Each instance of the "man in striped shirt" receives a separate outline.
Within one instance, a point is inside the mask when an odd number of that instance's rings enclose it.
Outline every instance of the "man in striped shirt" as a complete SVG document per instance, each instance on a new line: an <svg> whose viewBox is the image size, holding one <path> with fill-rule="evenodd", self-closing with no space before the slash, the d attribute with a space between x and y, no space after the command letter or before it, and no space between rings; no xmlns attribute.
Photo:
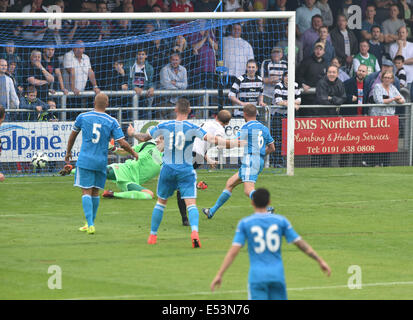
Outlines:
<svg viewBox="0 0 413 320"><path fill-rule="evenodd" d="M275 86L281 79L283 74L287 69L287 62L283 58L283 52L282 48L278 47L274 47L271 52L271 59L267 59L263 61L261 68L261 76L263 80L264 85L263 92L263 99L266 104L271 104L273 99L274 92Z"/></svg>
<svg viewBox="0 0 413 320"><path fill-rule="evenodd" d="M258 67L256 61L252 59L249 59L246 66L247 71L244 75L237 77L232 86L228 95L229 98L233 105L244 106L248 104L252 104L262 106L266 105L263 100L263 82L261 77L256 74ZM238 109L234 109L234 117L243 117L243 112Z"/></svg>

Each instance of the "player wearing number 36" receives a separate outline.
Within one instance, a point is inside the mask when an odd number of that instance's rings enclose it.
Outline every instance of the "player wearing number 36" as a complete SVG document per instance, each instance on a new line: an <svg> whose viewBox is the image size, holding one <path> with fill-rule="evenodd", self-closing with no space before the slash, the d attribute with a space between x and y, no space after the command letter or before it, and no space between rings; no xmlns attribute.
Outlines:
<svg viewBox="0 0 413 320"><path fill-rule="evenodd" d="M257 189L252 196L252 205L255 209L255 213L243 219L239 222L233 242L216 276L211 283L211 290L214 291L216 287L220 286L224 272L227 270L239 252L242 247L247 241L250 265L248 284L248 298L251 300L286 300L287 298L284 270L281 254L281 240L284 235L288 243L293 243L304 252L319 263L321 269L330 277L331 270L327 263L295 232L290 223L286 218L278 214L273 214L268 212L267 207L270 203L270 195L267 189Z"/></svg>
<svg viewBox="0 0 413 320"><path fill-rule="evenodd" d="M78 135L82 130L82 143L80 153L76 164L75 185L82 189L82 205L88 225L80 229L90 234L95 234L95 229L94 222L99 204L99 189L104 189L106 179L106 175L108 154L108 145L112 137L117 141L122 148L138 159L138 155L124 139L124 135L117 120L105 113L106 108L109 103L109 99L106 94L100 93L95 96L93 111L83 113L77 116L74 126L68 141L65 162L69 163L72 157L72 149Z"/></svg>

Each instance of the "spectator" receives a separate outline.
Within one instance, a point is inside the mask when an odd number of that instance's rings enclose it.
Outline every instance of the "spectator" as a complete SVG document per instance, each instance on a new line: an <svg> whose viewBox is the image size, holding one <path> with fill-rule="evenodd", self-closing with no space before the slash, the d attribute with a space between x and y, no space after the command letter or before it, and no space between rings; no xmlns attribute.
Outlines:
<svg viewBox="0 0 413 320"><path fill-rule="evenodd" d="M161 89L172 90L185 90L188 86L187 71L185 67L181 66L181 56L177 53L172 53L170 57L170 63L163 67L161 71L160 76ZM175 105L179 98L177 95L172 97L168 99L165 106L170 107ZM169 119L170 111L160 113L164 118Z"/></svg>
<svg viewBox="0 0 413 320"><path fill-rule="evenodd" d="M252 59L247 62L246 67L246 72L243 76L237 77L232 86L228 95L229 98L233 105L240 106L244 106L248 104L253 104L257 106L264 106L266 105L263 100L263 85L262 78L255 73L258 71L258 66L255 60ZM243 112L236 108L233 113L234 117L243 117Z"/></svg>
<svg viewBox="0 0 413 320"><path fill-rule="evenodd" d="M397 55L393 60L396 70L396 77L399 79L400 83L400 88L403 88L407 86L407 79L406 72L404 68L404 62L405 60L403 56L399 55Z"/></svg>
<svg viewBox="0 0 413 320"><path fill-rule="evenodd" d="M383 57L385 54L385 48L383 43L384 39L384 36L382 35L380 26L373 26L371 29L371 38L369 41L370 48L368 53L372 53L377 59L379 63L380 69L382 66L382 61Z"/></svg>
<svg viewBox="0 0 413 320"><path fill-rule="evenodd" d="M246 33L246 41L252 45L255 59L259 66L260 66L264 59L269 55L269 51L274 45L274 41L273 36L271 36L272 32L269 31L268 19L258 19L249 22L246 29L248 30Z"/></svg>
<svg viewBox="0 0 413 320"><path fill-rule="evenodd" d="M114 29L114 27L111 20L95 20L90 24L95 25L100 30L99 34L98 41L109 39L111 37L111 33ZM100 13L105 13L109 12L107 8L107 4L104 2L98 2L97 5L97 12Z"/></svg>
<svg viewBox="0 0 413 320"><path fill-rule="evenodd" d="M162 0L146 0L146 4L139 10L142 12L152 12L152 7L156 5L161 8L164 5Z"/></svg>
<svg viewBox="0 0 413 320"><path fill-rule="evenodd" d="M152 98L154 94L154 85L153 81L154 77L154 68L146 61L147 57L146 52L144 48L140 48L137 52L136 61L130 69L129 74L132 84L131 86L139 97L139 108L151 107L153 99ZM153 112L146 112L142 110L139 113L139 119L143 119L147 118ZM142 95L143 90L146 90L146 96Z"/></svg>
<svg viewBox="0 0 413 320"><path fill-rule="evenodd" d="M0 55L0 59L4 59L8 61L13 61L19 64L22 62L21 57L14 51L16 51L16 47L15 46L14 41L7 41L6 45L4 48L5 52Z"/></svg>
<svg viewBox="0 0 413 320"><path fill-rule="evenodd" d="M69 32L68 37L68 42L81 40L83 42L95 42L100 40L101 39L101 35L99 27L95 24L91 24L89 20L76 20L74 23L72 30Z"/></svg>
<svg viewBox="0 0 413 320"><path fill-rule="evenodd" d="M394 43L398 40L398 31L402 26L406 26L406 25L404 21L405 20L399 19L399 10L398 5L394 4L390 6L390 18L386 20L382 23L382 31L384 35L384 40L386 44L385 49L386 47L386 52L389 52L390 45Z"/></svg>
<svg viewBox="0 0 413 320"><path fill-rule="evenodd" d="M269 2L267 10L270 11L288 11L286 6L287 0L275 0L275 4L274 5Z"/></svg>
<svg viewBox="0 0 413 320"><path fill-rule="evenodd" d="M362 40L359 44L359 48L360 50L358 54L354 56L353 63L353 70L357 70L359 65L362 64L366 65L368 69L367 75L373 72L375 72L380 71L380 67L378 61L374 55L370 53L369 52L369 44L367 40Z"/></svg>
<svg viewBox="0 0 413 320"><path fill-rule="evenodd" d="M19 106L19 99L16 93L14 84L12 79L6 74L8 66L6 59L0 59L0 104L6 109L17 109ZM13 119L15 114L11 115L11 120L15 120Z"/></svg>
<svg viewBox="0 0 413 320"><path fill-rule="evenodd" d="M163 20L159 19L157 20L153 20L151 21L154 26L156 31L165 30L169 28L170 26L167 20ZM152 10L151 11L156 15L161 13L162 11L162 7L156 4L152 6ZM197 1L196 3L198 3Z"/></svg>
<svg viewBox="0 0 413 320"><path fill-rule="evenodd" d="M361 106L365 103L364 98L364 82L367 75L367 66L363 64L360 64L356 72L356 75L344 82L345 89L347 98L345 102L347 104L353 104L358 105L357 107L345 108L340 108L340 115L345 116L360 116L368 114L368 108ZM352 155L351 167L360 167L364 161L365 163L367 160L364 154L356 154L356 153ZM341 154L339 161L339 166L344 167L349 166L350 162L350 154Z"/></svg>
<svg viewBox="0 0 413 320"><path fill-rule="evenodd" d="M218 43L212 30L202 30L197 33L193 34L190 38L190 40L194 54L196 58L196 66L194 72L195 74L199 74L200 80L201 85L206 88L210 89L214 88L214 81L216 66L215 57L215 53L218 49Z"/></svg>
<svg viewBox="0 0 413 320"><path fill-rule="evenodd" d="M350 77L346 72L342 66L342 63L340 58L336 56L332 59L331 64L332 65L336 66L339 70L339 74L338 78L343 82L349 79L350 79Z"/></svg>
<svg viewBox="0 0 413 320"><path fill-rule="evenodd" d="M97 0L82 0L81 7L84 13L86 11L89 12L96 12L97 10Z"/></svg>
<svg viewBox="0 0 413 320"><path fill-rule="evenodd" d="M224 0L224 10L227 12L231 12L239 10L237 9L241 9L244 11L252 11L254 10L252 2L249 0Z"/></svg>
<svg viewBox="0 0 413 320"><path fill-rule="evenodd" d="M352 65L353 59L352 57L357 53L358 47L358 41L354 33L348 28L347 23L347 18L343 15L338 15L337 20L337 26L331 31L330 36L337 56L341 58L344 63L344 66L349 73Z"/></svg>
<svg viewBox="0 0 413 320"><path fill-rule="evenodd" d="M85 49L83 41L79 40L75 43L79 46L74 48L70 51L64 55L64 60L63 64L66 71L70 76L69 82L71 91L73 91L75 95L79 95L81 91L85 91L88 79L91 83L96 94L98 94L100 91L96 81L95 74L91 66L89 57L84 53Z"/></svg>
<svg viewBox="0 0 413 320"><path fill-rule="evenodd" d="M367 6L365 16L366 14L366 18L363 20L362 24L361 35L365 40L369 40L372 39L372 27L376 26L380 26L379 25L375 20L376 12L376 8L374 4L371 4Z"/></svg>
<svg viewBox="0 0 413 320"><path fill-rule="evenodd" d="M311 19L311 27L309 28L302 34L301 39L302 44L303 48L303 55L304 59L308 57L312 54L314 45L317 41L317 40L320 36L319 32L319 28L323 26L323 20L321 16L321 15L316 14L318 15L314 15Z"/></svg>
<svg viewBox="0 0 413 320"><path fill-rule="evenodd" d="M303 59L303 49L301 41L299 39L297 33L296 35L294 51L295 49L295 55L296 59L295 60L296 66L300 65ZM276 46L279 47L284 48L284 56L287 57L288 55L288 28L285 28L284 33L285 31L286 37L285 35L286 39L285 40L281 40L276 43Z"/></svg>
<svg viewBox="0 0 413 320"><path fill-rule="evenodd" d="M45 23L45 20L23 20L22 25L22 38L26 40L39 41L43 40L44 34L48 28ZM43 0L32 0L32 3L27 5L23 7L22 12L25 13L38 13L47 12L47 8L43 4Z"/></svg>
<svg viewBox="0 0 413 320"><path fill-rule="evenodd" d="M254 55L253 50L251 46L248 42L241 38L242 28L240 24L233 24L231 30L231 35L223 38L223 56L224 64L228 69L228 73L230 78L228 83L233 83L236 78L244 74L246 65L248 60L254 59Z"/></svg>
<svg viewBox="0 0 413 320"><path fill-rule="evenodd" d="M17 64L14 60L10 60L8 63L8 66L6 74L12 79L15 89L16 93L20 98L23 94L24 89L23 86L22 82L21 77L17 70Z"/></svg>
<svg viewBox="0 0 413 320"><path fill-rule="evenodd" d="M370 107L369 112L369 116L381 116L394 115L396 110L394 105L399 104L403 104L406 102L397 89L393 84L394 78L393 72L389 71L383 71L381 74L381 83L376 83L372 91L373 91L373 95L374 103L379 104L385 104L389 106L383 107ZM374 166L388 166L390 163L390 153L377 153L370 155L370 164Z"/></svg>
<svg viewBox="0 0 413 320"><path fill-rule="evenodd" d="M333 15L330 7L328 3L328 0L318 0L315 5L321 12L321 16L323 17L323 22L325 26L330 27L333 25Z"/></svg>
<svg viewBox="0 0 413 320"><path fill-rule="evenodd" d="M314 48L314 52L312 56L308 58L303 60L297 69L296 73L297 73L296 79L299 85L299 86L303 88L304 92L308 92L311 88L315 88L320 79L325 75L328 65L325 61L323 57L324 53L324 45L321 43L316 43ZM315 104L315 95L308 94L303 97L303 104L310 105ZM311 109L301 110L302 115L312 115L313 113Z"/></svg>
<svg viewBox="0 0 413 320"><path fill-rule="evenodd" d="M282 81L279 82L275 85L273 103L277 107L271 110L271 134L275 139L275 152L270 155L270 165L277 168L281 168L285 167L285 158L281 154L282 147L282 143L286 137L283 137L282 130L282 123L283 119L287 118L288 98L288 70L286 70L282 77ZM297 83L295 83L295 110L298 111L300 107L301 101L301 91L299 88Z"/></svg>
<svg viewBox="0 0 413 320"><path fill-rule="evenodd" d="M192 47L189 45L186 39L183 35L178 35L175 39L175 40L172 47L172 51L173 53L177 53L180 55L181 59L181 65L186 68L187 72L189 69L191 73L194 68L193 63L194 65L194 59Z"/></svg>
<svg viewBox="0 0 413 320"><path fill-rule="evenodd" d="M54 54L55 54L55 50L53 47L43 48L43 56L42 56L45 66L45 68L48 72L50 74L54 77L54 83L58 82L60 90L66 95L68 94L68 90L64 87L63 77L60 68L59 63ZM51 89L53 89L52 87L51 85Z"/></svg>
<svg viewBox="0 0 413 320"><path fill-rule="evenodd" d="M374 0L374 3L376 7L376 21L381 25L383 22L384 21L389 18L389 12L390 6L395 2L392 0Z"/></svg>
<svg viewBox="0 0 413 320"><path fill-rule="evenodd" d="M398 30L398 37L397 41L390 46L390 56L393 60L397 55L403 56L405 60L404 63L404 67L406 72L407 78L407 84L410 85L413 80L413 43L408 41L407 40L408 33L407 32L407 28L404 26Z"/></svg>
<svg viewBox="0 0 413 320"><path fill-rule="evenodd" d="M194 12L194 8L192 2L189 0L171 0L170 7L170 12L181 13L185 13ZM182 24L186 22L185 20L175 20L171 22L171 26L176 26Z"/></svg>
<svg viewBox="0 0 413 320"><path fill-rule="evenodd" d="M45 43L52 44L56 46L61 46L67 43L67 37L72 27L71 20L62 19L61 22L61 29L55 28L48 28L45 33L43 40ZM54 5L59 7L62 13L65 11L65 4L63 0L54 0ZM59 56L64 55L61 52L62 49L57 49L56 55Z"/></svg>
<svg viewBox="0 0 413 320"><path fill-rule="evenodd" d="M45 101L47 98L49 87L54 81L54 77L43 67L42 62L42 56L41 52L37 50L33 50L30 55L30 62L23 70L23 80L26 87L30 85L36 87L39 98Z"/></svg>
<svg viewBox="0 0 413 320"><path fill-rule="evenodd" d="M49 100L47 101L48 109L48 121L56 122L59 121L58 117L53 110L56 110L57 108L55 101L51 100ZM53 162L53 167L57 166L56 165L56 162ZM49 170L50 172L50 169Z"/></svg>
<svg viewBox="0 0 413 320"><path fill-rule="evenodd" d="M14 39L16 35L17 36L20 29L17 24L19 22L15 20L5 19L4 20L0 20L0 31L1 29L3 34L8 35ZM0 3L0 14L8 12L13 12L11 8L9 6L9 1L7 0L1 0ZM16 10L21 13L21 8L20 10Z"/></svg>
<svg viewBox="0 0 413 320"><path fill-rule="evenodd" d="M199 0L194 2L194 12L214 12L218 5L218 1L214 0Z"/></svg>
<svg viewBox="0 0 413 320"><path fill-rule="evenodd" d="M319 37L313 45L311 49L311 52L313 52L315 43L319 43L320 42L324 44L325 48L325 52L323 57L328 65L329 64L330 64L332 59L336 56L334 47L332 45L327 26L321 26L318 31Z"/></svg>
<svg viewBox="0 0 413 320"><path fill-rule="evenodd" d="M304 0L304 4L296 10L296 16L297 32L300 37L305 31L311 27L311 17L317 14L321 16L321 10L314 6L315 2L315 0Z"/></svg>
<svg viewBox="0 0 413 320"><path fill-rule="evenodd" d="M263 97L264 103L268 105L272 104L274 97L274 93L275 85L282 80L282 77L287 70L288 70L287 61L283 59L283 52L282 48L278 47L274 47L271 52L271 58L263 61L261 68L261 77L264 85L263 90Z"/></svg>
<svg viewBox="0 0 413 320"><path fill-rule="evenodd" d="M354 5L353 1L351 0L345 0L341 2L340 1L339 11L338 9L338 14L344 15L347 19L348 21L349 15L348 9L350 8L350 6Z"/></svg>
<svg viewBox="0 0 413 320"><path fill-rule="evenodd" d="M47 110L49 109L49 105L37 97L37 90L35 86L29 86L26 91L26 95L20 99L20 109L26 109L31 110L25 114L21 114L21 121L48 121L48 114Z"/></svg>

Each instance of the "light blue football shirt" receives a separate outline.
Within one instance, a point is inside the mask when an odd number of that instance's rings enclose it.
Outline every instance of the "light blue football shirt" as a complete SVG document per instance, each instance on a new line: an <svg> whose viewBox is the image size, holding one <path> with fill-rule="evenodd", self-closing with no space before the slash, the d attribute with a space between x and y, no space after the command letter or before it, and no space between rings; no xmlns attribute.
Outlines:
<svg viewBox="0 0 413 320"><path fill-rule="evenodd" d="M80 152L76 166L81 168L98 171L106 172L108 153L108 144L112 136L116 141L125 137L117 120L105 113L93 111L80 114L77 117L72 131L82 131L82 143Z"/></svg>
<svg viewBox="0 0 413 320"><path fill-rule="evenodd" d="M194 139L197 137L203 139L207 132L200 127L185 120L185 121L172 120L159 124L151 129L149 133L154 138L160 136L164 136L164 152L163 161L164 165L177 170L186 169L193 170L193 157L192 152Z"/></svg>
<svg viewBox="0 0 413 320"><path fill-rule="evenodd" d="M262 159L264 159L266 154L265 155L266 146L274 142L274 140L272 137L268 128L257 120L251 120L242 126L239 133L239 139L248 141L248 144L244 146L244 155L253 155L258 156Z"/></svg>
<svg viewBox="0 0 413 320"><path fill-rule="evenodd" d="M277 214L265 213L255 213L241 220L238 225L232 245L237 245L244 246L246 241L248 244L248 250L250 263L249 278L249 283L268 282L285 282L284 269L281 253L282 237L285 237L288 243L295 242L301 238L295 231L288 220L283 216Z"/></svg>

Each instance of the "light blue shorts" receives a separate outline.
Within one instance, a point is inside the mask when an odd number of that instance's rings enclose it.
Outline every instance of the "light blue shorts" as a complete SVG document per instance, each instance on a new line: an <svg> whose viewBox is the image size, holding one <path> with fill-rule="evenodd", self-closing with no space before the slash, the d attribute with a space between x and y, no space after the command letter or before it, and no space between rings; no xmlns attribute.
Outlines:
<svg viewBox="0 0 413 320"><path fill-rule="evenodd" d="M242 162L241 166L239 169L239 176L243 183L244 182L252 182L256 183L258 176L262 171L264 167L264 160L259 157L256 158L250 155L246 155Z"/></svg>
<svg viewBox="0 0 413 320"><path fill-rule="evenodd" d="M90 170L88 169L76 167L75 178L74 186L80 187L85 189L94 188L104 189L105 184L106 180L106 172Z"/></svg>
<svg viewBox="0 0 413 320"><path fill-rule="evenodd" d="M157 194L159 198L166 200L174 194L175 190L179 190L181 194L181 199L190 198L197 198L197 193L196 184L197 176L196 171L191 167L186 170L176 170L164 165L161 169L158 180L157 190Z"/></svg>
<svg viewBox="0 0 413 320"><path fill-rule="evenodd" d="M263 282L259 283L248 283L248 299L251 300L287 300L287 294L286 287L285 283L279 282Z"/></svg>

